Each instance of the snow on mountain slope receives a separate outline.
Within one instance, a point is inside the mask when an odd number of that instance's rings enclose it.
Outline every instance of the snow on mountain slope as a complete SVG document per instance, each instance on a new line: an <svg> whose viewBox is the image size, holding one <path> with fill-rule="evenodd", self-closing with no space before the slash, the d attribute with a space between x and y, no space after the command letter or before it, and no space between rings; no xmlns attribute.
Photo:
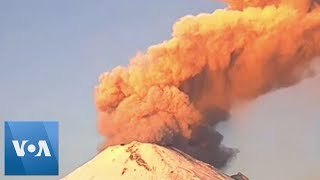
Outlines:
<svg viewBox="0 0 320 180"><path fill-rule="evenodd" d="M130 180L132 179L141 180L145 179L150 180L194 180L198 179L205 180L228 180L232 178L220 172L210 165L195 159L174 148L167 148L154 144L135 142L123 146L119 145L107 148L90 161L77 169L63 179L66 180L100 180L105 179Z"/></svg>

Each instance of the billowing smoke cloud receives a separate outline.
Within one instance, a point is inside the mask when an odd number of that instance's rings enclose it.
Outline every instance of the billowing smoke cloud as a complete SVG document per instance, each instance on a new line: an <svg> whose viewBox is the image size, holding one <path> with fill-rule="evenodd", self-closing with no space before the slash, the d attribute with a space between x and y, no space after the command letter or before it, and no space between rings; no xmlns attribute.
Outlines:
<svg viewBox="0 0 320 180"><path fill-rule="evenodd" d="M99 132L106 137L105 147L112 145L126 143L134 140L173 146L199 159L212 164L221 169L234 154L234 150L221 145L223 136L214 130L217 123L228 119L230 108L236 103L251 100L258 96L279 88L293 85L301 81L309 69L312 59L320 55L320 14L319 1L304 0L300 1L288 0L226 0L229 4L229 8L225 10L218 10L210 14L201 14L197 16L187 16L183 18L174 25L172 39L151 47L143 54L139 54L132 59L129 67L118 67L100 76L100 83L96 88L95 96L99 119Z"/></svg>
<svg viewBox="0 0 320 180"><path fill-rule="evenodd" d="M318 0L225 0L229 5L229 7L230 9L241 10L248 7L258 7L263 8L267 6L273 5L278 7L281 6L288 6L295 9L299 10L301 12L305 12L310 11L318 6L320 1Z"/></svg>

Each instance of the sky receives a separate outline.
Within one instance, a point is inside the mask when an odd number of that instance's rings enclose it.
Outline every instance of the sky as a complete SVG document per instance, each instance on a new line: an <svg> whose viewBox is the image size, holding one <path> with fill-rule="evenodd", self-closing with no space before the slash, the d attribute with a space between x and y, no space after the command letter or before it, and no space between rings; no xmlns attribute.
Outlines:
<svg viewBox="0 0 320 180"><path fill-rule="evenodd" d="M52 1L34 0L25 1L3 0L0 4L0 112L1 126L0 131L3 131L3 122L13 120L17 121L34 120L55 120L60 122L60 177L64 176L93 157L98 151L101 138L96 132L97 120L93 98L94 87L98 82L99 75L119 65L125 66L136 53L145 51L150 46L171 38L172 26L179 18L189 14L195 15L205 12L211 13L218 8L224 8L224 5L207 0L177 0L173 1L125 0L94 0L90 1L76 0L65 1L61 0ZM316 171L320 165L320 137L318 133L320 129L320 97L319 93L320 85L320 77L306 81L292 88L282 89L262 97L249 104L234 109L230 122L219 125L219 129L226 137L224 143L232 147L237 147L240 151L225 170L229 175L240 171L253 179L320 179L320 173ZM4 172L2 157L4 152L0 148L0 174ZM7 177L0 175L0 179L27 179L23 177ZM29 179L46 179L41 177L32 177ZM0 141L0 146L3 150L3 141ZM57 177L48 177L47 179L57 179ZM3 133L0 133L0 139L3 139Z"/></svg>

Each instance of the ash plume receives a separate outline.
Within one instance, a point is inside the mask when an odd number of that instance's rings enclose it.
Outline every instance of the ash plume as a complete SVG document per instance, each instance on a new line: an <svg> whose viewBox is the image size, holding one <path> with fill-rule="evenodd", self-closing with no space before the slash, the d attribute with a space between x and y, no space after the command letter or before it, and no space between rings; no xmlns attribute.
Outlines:
<svg viewBox="0 0 320 180"><path fill-rule="evenodd" d="M251 100L270 91L298 83L305 78L313 59L320 55L320 13L319 0L226 0L229 9L218 10L210 14L201 14L197 16L187 16L175 23L171 39L160 44L150 47L146 53L141 53L132 59L128 67L118 67L101 75L99 84L95 90L95 100L99 118L98 130L106 139L104 147L117 144L124 144L133 141L146 142L175 147L218 168L223 168L236 151L221 145L223 136L214 129L217 123L228 119L230 110L235 103Z"/></svg>

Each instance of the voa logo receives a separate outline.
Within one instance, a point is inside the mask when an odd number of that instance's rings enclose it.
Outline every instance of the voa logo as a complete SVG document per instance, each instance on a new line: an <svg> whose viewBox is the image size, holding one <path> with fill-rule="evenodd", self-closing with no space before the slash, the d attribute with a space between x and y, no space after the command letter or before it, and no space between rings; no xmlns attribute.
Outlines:
<svg viewBox="0 0 320 180"><path fill-rule="evenodd" d="M25 156L25 153L24 148L28 141L29 140L23 140L20 145L18 140L12 140L12 143L16 152L17 156L21 157ZM38 146L39 148L38 153L34 156L38 157L42 155L43 152L44 154L44 156L51 157L51 153L50 152L47 144L45 140L39 140L38 142ZM36 146L34 144L30 144L27 146L27 150L31 153L34 153L36 150Z"/></svg>
<svg viewBox="0 0 320 180"><path fill-rule="evenodd" d="M28 122L18 121L6 121L5 124L5 175L58 175L59 169L59 145L58 126L58 122L50 121L46 121L36 122L32 121Z"/></svg>

